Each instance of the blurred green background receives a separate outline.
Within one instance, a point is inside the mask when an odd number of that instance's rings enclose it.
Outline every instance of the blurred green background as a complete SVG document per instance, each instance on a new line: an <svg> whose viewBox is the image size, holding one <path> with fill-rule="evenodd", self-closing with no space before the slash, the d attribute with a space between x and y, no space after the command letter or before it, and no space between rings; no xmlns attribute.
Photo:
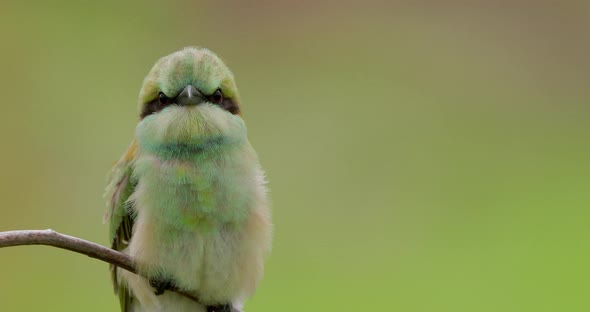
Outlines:
<svg viewBox="0 0 590 312"><path fill-rule="evenodd" d="M0 2L0 87L3 111L0 115L0 164L0 230L50 228L107 245L107 226L101 223L106 172L130 142L138 116L136 100L141 82L156 59L190 44L208 47L222 56L236 76L251 141L268 173L272 194L276 232L273 252L267 264L266 276L254 298L247 303L246 311L588 311L590 286L590 191L590 120L590 2L485 1L369 1L358 3L337 1L175 2ZM50 247L18 247L0 250L0 311L118 311L106 264Z"/></svg>

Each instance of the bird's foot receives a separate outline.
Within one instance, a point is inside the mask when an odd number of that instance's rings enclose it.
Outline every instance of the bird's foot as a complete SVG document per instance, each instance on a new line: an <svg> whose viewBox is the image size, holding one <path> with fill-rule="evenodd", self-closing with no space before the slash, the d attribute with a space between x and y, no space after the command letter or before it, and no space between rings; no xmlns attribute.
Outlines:
<svg viewBox="0 0 590 312"><path fill-rule="evenodd" d="M207 306L207 312L232 312L232 306L231 304L227 304L225 305Z"/></svg>
<svg viewBox="0 0 590 312"><path fill-rule="evenodd" d="M163 294L166 290L170 290L174 288L174 284L172 281L168 280L160 280L150 279L149 281L151 286L155 289L154 293L159 296Z"/></svg>

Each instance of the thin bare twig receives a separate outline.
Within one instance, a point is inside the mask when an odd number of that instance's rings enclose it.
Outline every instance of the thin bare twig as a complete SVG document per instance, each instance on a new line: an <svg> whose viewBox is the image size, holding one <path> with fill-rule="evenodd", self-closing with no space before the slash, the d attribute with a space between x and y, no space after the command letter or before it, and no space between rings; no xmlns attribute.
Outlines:
<svg viewBox="0 0 590 312"><path fill-rule="evenodd" d="M138 274L136 267L132 258L126 254L117 251L92 242L75 237L59 233L50 229L45 230L23 230L0 232L0 248L5 247L28 245L44 245L51 246L79 253L109 263L133 273ZM189 293L179 289L170 290L178 293L194 301L199 302L198 298ZM241 312L241 311L234 307L234 312Z"/></svg>
<svg viewBox="0 0 590 312"><path fill-rule="evenodd" d="M45 230L24 230L0 232L0 248L5 247L28 245L46 245L68 250L89 256L89 257L101 260L107 262L131 272L137 274L137 271L131 257L125 254L98 244L75 237L59 233L50 229Z"/></svg>

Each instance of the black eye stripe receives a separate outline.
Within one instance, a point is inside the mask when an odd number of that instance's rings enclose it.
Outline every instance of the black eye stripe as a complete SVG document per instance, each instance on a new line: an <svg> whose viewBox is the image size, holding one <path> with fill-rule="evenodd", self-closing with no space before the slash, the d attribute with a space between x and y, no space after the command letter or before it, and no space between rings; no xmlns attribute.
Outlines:
<svg viewBox="0 0 590 312"><path fill-rule="evenodd" d="M166 107L174 103L174 99L167 96L161 92L159 92L157 97L151 101L147 103L145 103L140 114L140 118L142 119L149 115L154 114L162 110ZM223 97L223 99L220 103L216 103L213 99L214 94L208 96L209 101L214 104L235 115L240 113L239 104L232 98ZM165 95L165 99L164 103L161 102L161 94Z"/></svg>
<svg viewBox="0 0 590 312"><path fill-rule="evenodd" d="M144 105L140 115L141 119L145 118L145 117L158 111L161 110L159 103L159 101L158 99L145 104Z"/></svg>
<svg viewBox="0 0 590 312"><path fill-rule="evenodd" d="M219 104L219 106L231 113L235 115L240 113L240 111L238 103L233 100L235 99L229 98L225 98L221 104Z"/></svg>
<svg viewBox="0 0 590 312"><path fill-rule="evenodd" d="M224 93L219 89L217 89L214 93L207 97L210 99L208 100L235 115L240 113L240 111L238 103L232 98L225 97Z"/></svg>

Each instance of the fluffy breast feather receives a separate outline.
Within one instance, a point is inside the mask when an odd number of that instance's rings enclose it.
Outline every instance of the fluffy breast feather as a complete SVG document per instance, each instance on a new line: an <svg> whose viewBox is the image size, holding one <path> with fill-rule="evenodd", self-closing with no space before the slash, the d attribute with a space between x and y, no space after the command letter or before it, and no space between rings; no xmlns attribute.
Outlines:
<svg viewBox="0 0 590 312"><path fill-rule="evenodd" d="M162 159L152 154L141 151L135 163L134 170L138 184L131 199L137 214L133 237L130 246L130 253L137 261L140 269L150 276L175 280L182 288L195 291L198 296L215 303L220 303L246 297L252 294L262 274L263 259L270 248L271 227L265 179L256 155L249 142L222 147L224 151L198 159Z"/></svg>

